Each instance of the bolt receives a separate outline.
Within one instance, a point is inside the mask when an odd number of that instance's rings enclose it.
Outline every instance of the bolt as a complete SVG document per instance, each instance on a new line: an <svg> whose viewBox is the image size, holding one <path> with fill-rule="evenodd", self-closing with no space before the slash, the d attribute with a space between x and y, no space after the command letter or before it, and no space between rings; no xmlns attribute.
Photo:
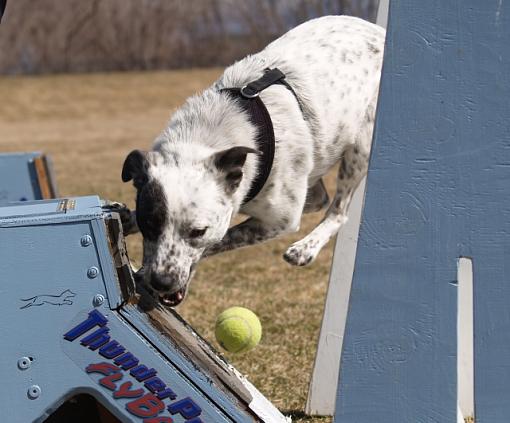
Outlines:
<svg viewBox="0 0 510 423"><path fill-rule="evenodd" d="M92 301L94 306L97 307L103 304L105 300L105 297L101 294L97 294L93 296L93 301Z"/></svg>
<svg viewBox="0 0 510 423"><path fill-rule="evenodd" d="M99 269L97 267L93 266L87 270L87 276L91 279L93 279L97 277L99 273Z"/></svg>
<svg viewBox="0 0 510 423"><path fill-rule="evenodd" d="M81 245L84 247L90 246L92 244L92 240L93 241L91 236L87 234L87 235L82 236L80 240Z"/></svg>
<svg viewBox="0 0 510 423"><path fill-rule="evenodd" d="M31 399L36 399L40 396L41 392L41 388L37 385L34 385L30 386L27 392L28 397Z"/></svg>
<svg viewBox="0 0 510 423"><path fill-rule="evenodd" d="M28 369L31 365L31 361L29 357L23 357L19 359L17 363L19 369L22 370Z"/></svg>

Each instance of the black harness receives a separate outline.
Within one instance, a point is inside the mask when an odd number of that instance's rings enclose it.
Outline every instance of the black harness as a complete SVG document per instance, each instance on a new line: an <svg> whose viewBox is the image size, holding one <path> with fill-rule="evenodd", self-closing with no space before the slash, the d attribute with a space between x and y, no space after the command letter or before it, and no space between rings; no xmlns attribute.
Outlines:
<svg viewBox="0 0 510 423"><path fill-rule="evenodd" d="M236 99L243 109L247 112L251 122L257 127L256 147L260 153L258 164L257 174L243 202L244 204L255 198L262 189L270 174L274 158L275 148L275 140L273 126L271 118L263 102L258 94L273 84L280 84L285 86L295 97L301 109L301 104L296 94L292 88L285 80L285 74L276 68L272 69L266 69L264 75L260 78L247 84L241 88L227 88L221 89L221 92L226 92Z"/></svg>

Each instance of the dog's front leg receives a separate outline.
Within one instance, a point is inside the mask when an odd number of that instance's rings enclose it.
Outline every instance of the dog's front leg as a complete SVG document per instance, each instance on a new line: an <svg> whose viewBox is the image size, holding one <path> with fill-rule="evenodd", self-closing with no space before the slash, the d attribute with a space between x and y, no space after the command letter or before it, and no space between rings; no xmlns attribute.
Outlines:
<svg viewBox="0 0 510 423"><path fill-rule="evenodd" d="M203 257L206 257L223 252L263 242L272 239L285 232L287 232L285 227L283 225L269 224L258 219L252 217L239 224L232 227L228 230L222 241L209 248L204 252Z"/></svg>

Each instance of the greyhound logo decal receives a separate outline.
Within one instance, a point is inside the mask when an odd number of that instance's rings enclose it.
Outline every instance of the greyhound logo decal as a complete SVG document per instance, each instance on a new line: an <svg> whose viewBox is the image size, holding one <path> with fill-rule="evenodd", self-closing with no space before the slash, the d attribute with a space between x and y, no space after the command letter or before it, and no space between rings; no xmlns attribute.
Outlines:
<svg viewBox="0 0 510 423"><path fill-rule="evenodd" d="M34 306L41 306L45 304L53 305L55 306L70 305L74 304L72 299L77 295L67 288L58 295L52 295L44 294L25 299L20 299L21 301L26 302L20 309L25 309Z"/></svg>

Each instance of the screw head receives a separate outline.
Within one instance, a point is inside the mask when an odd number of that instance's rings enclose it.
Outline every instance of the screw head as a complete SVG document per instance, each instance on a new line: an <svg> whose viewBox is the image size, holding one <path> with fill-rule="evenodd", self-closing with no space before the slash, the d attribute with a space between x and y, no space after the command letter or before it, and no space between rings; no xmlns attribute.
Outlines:
<svg viewBox="0 0 510 423"><path fill-rule="evenodd" d="M28 369L31 365L31 361L29 357L22 357L18 360L17 364L19 369L22 370Z"/></svg>
<svg viewBox="0 0 510 423"><path fill-rule="evenodd" d="M91 279L93 279L97 277L99 273L99 269L97 267L93 266L87 270L87 276Z"/></svg>
<svg viewBox="0 0 510 423"><path fill-rule="evenodd" d="M84 247L90 246L92 244L92 240L93 241L91 236L87 234L88 235L83 235L80 240L81 245Z"/></svg>
<svg viewBox="0 0 510 423"><path fill-rule="evenodd" d="M27 394L30 399L36 399L40 396L41 392L41 388L37 385L33 385L28 388Z"/></svg>
<svg viewBox="0 0 510 423"><path fill-rule="evenodd" d="M103 304L105 300L105 297L101 294L95 294L93 298L93 305L97 307Z"/></svg>

